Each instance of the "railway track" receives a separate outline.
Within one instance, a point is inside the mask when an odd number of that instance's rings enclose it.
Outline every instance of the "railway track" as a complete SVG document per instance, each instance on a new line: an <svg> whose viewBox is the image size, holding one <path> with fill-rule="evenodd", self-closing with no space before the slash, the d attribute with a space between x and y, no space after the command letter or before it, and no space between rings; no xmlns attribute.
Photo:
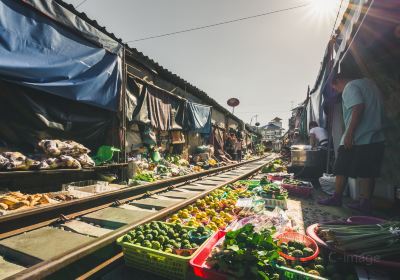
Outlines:
<svg viewBox="0 0 400 280"><path fill-rule="evenodd" d="M166 180L138 187L129 187L85 198L4 216L0 217L0 279L41 279L46 278L59 279L90 278L111 262L121 258L120 250L115 243L116 239L138 225L154 220L161 219L195 201L217 188L254 174L275 157L271 155L259 159L203 172Z"/></svg>

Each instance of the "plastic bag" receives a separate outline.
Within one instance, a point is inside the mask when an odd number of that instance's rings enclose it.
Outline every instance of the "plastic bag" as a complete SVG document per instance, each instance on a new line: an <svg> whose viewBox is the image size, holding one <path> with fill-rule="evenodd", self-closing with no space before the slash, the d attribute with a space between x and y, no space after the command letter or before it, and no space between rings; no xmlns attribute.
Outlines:
<svg viewBox="0 0 400 280"><path fill-rule="evenodd" d="M54 156L64 155L73 156L78 156L84 154L86 154L90 152L90 150L84 146L74 141L70 140L65 141L57 140L48 140L44 139L46 140L41 140L38 144L47 155Z"/></svg>
<svg viewBox="0 0 400 280"><path fill-rule="evenodd" d="M79 161L74 158L70 156L65 155L61 155L60 158L63 164L63 167L75 169L77 169L81 168L81 163L80 165Z"/></svg>
<svg viewBox="0 0 400 280"><path fill-rule="evenodd" d="M7 159L7 161L4 167L8 170L27 170L30 168L29 167L26 163L26 156L18 152L4 152L2 155L3 157Z"/></svg>
<svg viewBox="0 0 400 280"><path fill-rule="evenodd" d="M38 168L40 170L42 170L51 169L51 168L48 162L50 160L48 159L44 160L42 160L39 165ZM54 160L56 160L55 158ZM54 168L56 168L55 166Z"/></svg>
<svg viewBox="0 0 400 280"><path fill-rule="evenodd" d="M255 215L244 218L240 220L230 227L231 230L236 230L240 228L249 223L255 226L254 231L259 232L265 229L269 229L275 226L277 234L285 232L287 230L292 228L292 224L290 219L285 212L285 211L278 207L277 207L272 211L264 211Z"/></svg>
<svg viewBox="0 0 400 280"><path fill-rule="evenodd" d="M83 145L71 140L66 140L68 141L63 141L64 145L64 146L61 152L62 154L76 157L77 156L90 153L90 150L84 146Z"/></svg>
<svg viewBox="0 0 400 280"><path fill-rule="evenodd" d="M62 149L64 145L62 141L58 140L41 140L40 142L39 140L38 146L48 155L53 156L57 156L61 154L61 149Z"/></svg>
<svg viewBox="0 0 400 280"><path fill-rule="evenodd" d="M322 191L330 195L332 195L335 191L335 181L336 177L333 175L324 173L322 177L319 178L319 181L321 188Z"/></svg>
<svg viewBox="0 0 400 280"><path fill-rule="evenodd" d="M83 154L81 155L76 158L79 162L83 168L88 168L93 167L95 166L95 162L86 154Z"/></svg>
<svg viewBox="0 0 400 280"><path fill-rule="evenodd" d="M153 151L151 154L151 159L155 162L159 162L161 160L161 156L159 152L157 151Z"/></svg>
<svg viewBox="0 0 400 280"><path fill-rule="evenodd" d="M31 169L38 169L40 165L41 162L40 161L28 158L27 158L25 162L28 168Z"/></svg>
<svg viewBox="0 0 400 280"><path fill-rule="evenodd" d="M0 156L0 170L6 167L7 163L9 162L8 159L1 155Z"/></svg>

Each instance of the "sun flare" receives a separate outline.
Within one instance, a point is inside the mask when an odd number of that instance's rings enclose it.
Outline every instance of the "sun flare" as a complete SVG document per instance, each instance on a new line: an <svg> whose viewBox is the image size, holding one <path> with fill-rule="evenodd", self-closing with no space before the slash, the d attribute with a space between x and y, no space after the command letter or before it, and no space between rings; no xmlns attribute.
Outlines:
<svg viewBox="0 0 400 280"><path fill-rule="evenodd" d="M334 16L337 12L338 6L340 4L340 0L311 0L310 7L310 12L312 16L317 17L321 19L329 19Z"/></svg>

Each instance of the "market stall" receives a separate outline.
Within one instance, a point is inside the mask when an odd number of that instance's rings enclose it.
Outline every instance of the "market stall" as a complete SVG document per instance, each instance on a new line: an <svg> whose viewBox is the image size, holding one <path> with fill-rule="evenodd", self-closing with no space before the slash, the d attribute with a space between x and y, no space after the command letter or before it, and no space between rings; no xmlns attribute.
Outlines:
<svg viewBox="0 0 400 280"><path fill-rule="evenodd" d="M72 13L54 1L43 4L38 1L1 1L1 15L0 26L3 31L0 36L1 41L8 43L0 45L0 97L2 101L0 105L0 149L1 157L0 172L3 173L0 181L1 187L11 188L16 185L21 187L30 185L27 178L33 171L44 175L51 174L55 186L63 181L61 170L72 169L82 171L79 176L94 178L98 175L94 172L97 154L101 147L107 145L121 148L121 141L119 133L119 102L122 80L122 63L123 49L122 45ZM62 149L55 153L45 148L42 141ZM11 173L28 171L15 176ZM43 180L44 188L50 180ZM113 159L108 160L119 161L118 155ZM59 172L47 172L58 168ZM32 184L40 184L36 181L32 180Z"/></svg>
<svg viewBox="0 0 400 280"><path fill-rule="evenodd" d="M222 162L229 162L229 160L226 155L225 148L225 140L224 142L225 136L225 129L222 128L217 126L213 125L211 135L211 139L210 141L214 149L214 156L219 160Z"/></svg>
<svg viewBox="0 0 400 280"><path fill-rule="evenodd" d="M374 232L378 227L375 223L382 223L380 219L362 219L355 217L344 223L333 214L312 219L306 221L307 225L302 224L301 212L306 213L310 202L312 207L312 195L315 191L311 183L293 179L292 175L286 172L286 164L281 160L275 160L266 166L256 178L240 181L215 190L192 204L170 215L165 221L153 222L137 228L119 239L118 244L122 246L126 265L140 269L167 279L193 279L193 275L202 279L362 279L362 274L371 269L363 263L341 257L345 249L336 244L347 244L346 250L362 255L369 249L369 256L376 254L388 260L379 262L378 267L374 267L374 273L389 273L378 268L390 264L396 268L399 264L398 248L387 248L383 232L397 244L396 237L388 228L396 229L396 222L381 225L379 233ZM147 253L158 257L145 264ZM373 245L359 237L360 234L367 234L365 238L375 241ZM351 246L356 240L364 246ZM356 226L368 222L373 225ZM316 221L320 221L320 225L312 225ZM345 214L341 213L341 217L346 218ZM322 210L314 208L313 212ZM333 239L335 243L328 243Z"/></svg>
<svg viewBox="0 0 400 280"><path fill-rule="evenodd" d="M331 85L332 78L338 73L345 73L355 79L367 78L373 81L382 93L381 97L384 104L384 116L383 131L385 135L385 152L382 171L382 177L378 179L374 194L376 200L382 200L381 204L394 206L394 193L393 186L397 186L400 179L397 171L399 163L397 156L400 150L398 138L400 132L398 115L399 99L397 94L399 86L398 78L399 72L399 38L398 34L399 22L399 13L398 1L393 0L373 1L359 1L353 0L346 11L339 27L327 45L318 75L314 85L310 90L303 105L306 112L299 126L300 130L307 125L308 121L316 121L329 132L329 140L328 151L324 168L324 173L332 173L334 159L337 154L341 139L344 132L341 95L336 92ZM352 179L349 184L352 194L358 193L357 179Z"/></svg>
<svg viewBox="0 0 400 280"><path fill-rule="evenodd" d="M131 121L128 131L128 141L129 161L134 171L130 177L132 184L138 184L186 174L193 172L197 172L214 167L220 166L214 156L214 147L208 145L212 140L212 132L211 119L212 111L210 106L193 102L139 79L131 77L127 80L130 93L137 101L132 111Z"/></svg>
<svg viewBox="0 0 400 280"><path fill-rule="evenodd" d="M4 146L20 145L31 149L45 134L46 138L63 136L82 140L94 147L93 139L103 137L109 127L112 113L118 111L118 100L121 86L122 46L104 34L97 32L89 36L88 31L96 31L93 27L78 18L75 23L68 21L72 16L70 12L57 5L57 12L46 6L40 6L34 1L29 4L12 1L2 1L1 27L4 31L1 36L3 41L11 43L11 45L2 44L0 48L0 75L2 100L6 100L1 111L1 138ZM83 127L93 130L83 133ZM39 38L36 34L43 34ZM48 50L45 54L42 49ZM86 112L85 117L81 112Z"/></svg>

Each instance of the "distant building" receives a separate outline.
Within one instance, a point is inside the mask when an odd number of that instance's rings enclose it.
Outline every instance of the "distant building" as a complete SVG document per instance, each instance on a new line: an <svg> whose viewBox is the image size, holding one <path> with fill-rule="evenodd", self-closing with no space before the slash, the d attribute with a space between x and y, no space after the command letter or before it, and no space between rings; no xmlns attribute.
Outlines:
<svg viewBox="0 0 400 280"><path fill-rule="evenodd" d="M276 117L270 122L268 123L271 124L272 124L277 126L281 128L282 128L282 119L278 117Z"/></svg>
<svg viewBox="0 0 400 280"><path fill-rule="evenodd" d="M282 136L282 134L284 130L282 127L282 119L276 117L266 125L259 128L259 132L261 133L262 137L262 141L271 142L279 141Z"/></svg>
<svg viewBox="0 0 400 280"><path fill-rule="evenodd" d="M284 129L274 124L270 123L260 128L262 129L261 134L262 132L263 140L266 141L273 141L271 142L278 140L282 135L282 130Z"/></svg>

